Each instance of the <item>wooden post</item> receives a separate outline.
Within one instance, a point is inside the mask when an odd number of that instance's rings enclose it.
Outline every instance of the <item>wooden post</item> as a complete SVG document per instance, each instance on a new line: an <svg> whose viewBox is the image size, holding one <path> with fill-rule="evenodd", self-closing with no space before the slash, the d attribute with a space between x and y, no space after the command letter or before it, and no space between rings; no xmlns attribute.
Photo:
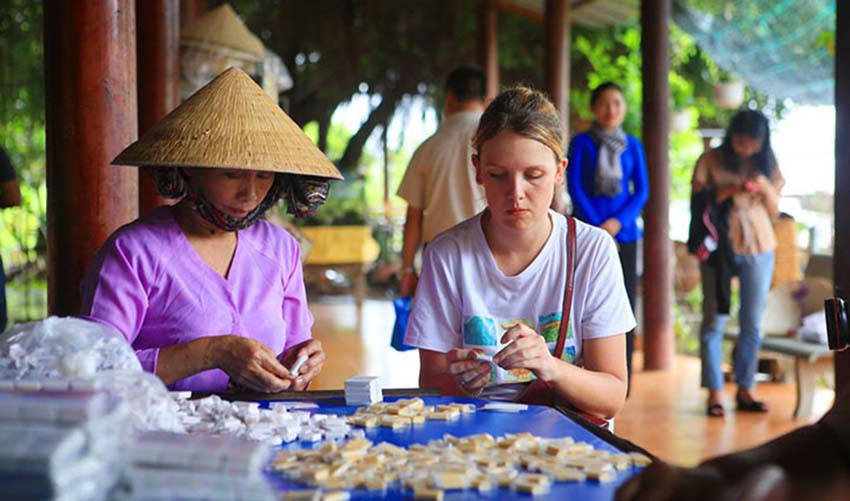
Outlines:
<svg viewBox="0 0 850 501"><path fill-rule="evenodd" d="M179 0L137 0L136 5L137 10L138 82L138 126L140 135L147 131L179 104L180 69L179 64L179 27L180 5ZM169 203L168 199L156 195L153 179L145 170L139 168L139 214L145 214L157 206Z"/></svg>
<svg viewBox="0 0 850 501"><path fill-rule="evenodd" d="M850 213L847 209L850 205L850 144L847 140L850 135L850 3L839 0L836 4L835 66L835 104L836 122L835 145L836 163L834 202L834 222L835 232L833 258L833 271L835 294L850 303ZM836 354L835 360L836 380L836 389L838 394L850 385L850 350Z"/></svg>
<svg viewBox="0 0 850 501"><path fill-rule="evenodd" d="M207 0L180 0L180 18L179 16L180 27L183 27L190 23L205 13L207 9Z"/></svg>
<svg viewBox="0 0 850 501"><path fill-rule="evenodd" d="M84 2L49 0L44 3L45 97L46 121L48 252L48 308L51 315L71 315L79 313L81 279L95 253L113 231L137 216L137 174L133 168L110 165L111 160L137 136L135 25L135 2L131 0L88 0Z"/></svg>
<svg viewBox="0 0 850 501"><path fill-rule="evenodd" d="M644 277L653 277L643 281L643 313L644 321L641 330L644 336L644 370L671 369L674 353L674 340L671 310L673 291L673 260L672 247L669 235L669 199L671 180L669 165L669 47L668 38L671 7L670 0L642 0L640 9L643 88L643 138L647 159L650 189L649 199L644 211L646 227L644 239Z"/></svg>
<svg viewBox="0 0 850 501"><path fill-rule="evenodd" d="M479 17L479 58L481 66L484 70L486 77L486 102L489 103L499 92L498 39L498 12L494 0L484 0L481 5L481 9Z"/></svg>
<svg viewBox="0 0 850 501"><path fill-rule="evenodd" d="M567 0L546 0L545 5L544 21L545 27L546 88L550 98L561 115L562 122L565 132L565 137L569 137L569 95L570 73L570 42L571 2Z"/></svg>

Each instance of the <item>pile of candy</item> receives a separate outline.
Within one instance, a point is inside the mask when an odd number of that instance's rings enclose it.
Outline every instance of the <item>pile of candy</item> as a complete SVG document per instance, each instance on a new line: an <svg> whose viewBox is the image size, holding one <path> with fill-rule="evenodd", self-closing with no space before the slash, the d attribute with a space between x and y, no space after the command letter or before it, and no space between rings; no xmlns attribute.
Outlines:
<svg viewBox="0 0 850 501"><path fill-rule="evenodd" d="M291 442L297 440L305 442L318 442L324 440L340 440L365 436L363 430L352 429L345 418L328 414L311 414L308 409L316 408L316 404L296 402L270 402L270 409L261 409L258 402L228 402L215 395L196 400L188 400L189 394L181 392L171 392L179 405L178 416L187 431L240 436L277 445L283 442Z"/></svg>

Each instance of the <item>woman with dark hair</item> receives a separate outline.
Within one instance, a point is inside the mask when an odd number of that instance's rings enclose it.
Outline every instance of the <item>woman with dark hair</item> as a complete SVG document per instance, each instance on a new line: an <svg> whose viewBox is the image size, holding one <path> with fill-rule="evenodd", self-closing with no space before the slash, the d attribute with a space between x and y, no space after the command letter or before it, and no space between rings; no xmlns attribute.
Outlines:
<svg viewBox="0 0 850 501"><path fill-rule="evenodd" d="M734 353L735 380L738 387L736 399L738 411L767 412L767 406L753 395L760 339L760 323L773 274L776 240L771 222L777 218L781 187L784 182L771 147L768 120L760 111L744 110L733 116L722 145L706 152L697 161L692 183L693 193L708 194L718 208L726 203L728 239L740 284L739 338ZM702 386L709 390L707 415L720 418L725 415L722 399L723 379L721 368L723 331L729 314L718 307L718 270L707 261L701 264L703 300L701 332Z"/></svg>
<svg viewBox="0 0 850 501"><path fill-rule="evenodd" d="M648 177L644 150L639 140L621 129L627 110L624 92L620 86L612 82L606 82L594 88L591 94L591 106L595 119L589 131L575 135L569 147L569 169L567 173L568 186L576 218L603 229L615 239L631 308L634 313L637 285L637 245L643 234L638 219L648 198ZM627 333L627 366L630 379L634 334L633 330Z"/></svg>
<svg viewBox="0 0 850 501"><path fill-rule="evenodd" d="M159 194L180 200L173 206L161 206L114 232L95 257L82 284L82 316L116 328L132 346L144 369L157 375L171 390L222 391L234 386L264 392L305 389L322 368L325 356L319 341L312 338L313 317L307 306L298 242L288 232L264 220L262 215L282 198L295 216L311 215L326 198L329 178L342 178L336 168L286 114L241 70L230 68L195 94L114 159L115 164L145 166L153 171Z"/></svg>

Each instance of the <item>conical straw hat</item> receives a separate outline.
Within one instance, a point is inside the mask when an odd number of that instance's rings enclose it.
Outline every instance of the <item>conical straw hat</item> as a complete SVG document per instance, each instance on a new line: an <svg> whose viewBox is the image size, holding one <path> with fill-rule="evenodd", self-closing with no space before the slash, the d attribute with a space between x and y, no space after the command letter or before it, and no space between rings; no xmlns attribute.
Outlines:
<svg viewBox="0 0 850 501"><path fill-rule="evenodd" d="M264 52L264 46L260 39L250 31L229 4L224 4L219 7L204 14L181 31L181 44L199 46L206 48L222 47L248 54L258 60L262 59Z"/></svg>
<svg viewBox="0 0 850 501"><path fill-rule="evenodd" d="M119 165L223 168L267 171L343 179L338 170L291 118L242 70L229 68L182 103L139 139L121 152L111 163Z"/></svg>

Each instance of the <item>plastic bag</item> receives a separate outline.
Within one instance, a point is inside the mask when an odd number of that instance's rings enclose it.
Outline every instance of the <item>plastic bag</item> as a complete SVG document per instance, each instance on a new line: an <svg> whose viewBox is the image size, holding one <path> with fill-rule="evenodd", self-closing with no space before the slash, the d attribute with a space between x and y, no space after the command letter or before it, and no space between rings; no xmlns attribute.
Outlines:
<svg viewBox="0 0 850 501"><path fill-rule="evenodd" d="M797 334L802 341L824 345L828 345L828 338L826 318L824 310L821 310L803 317L801 326L797 329Z"/></svg>
<svg viewBox="0 0 850 501"><path fill-rule="evenodd" d="M16 325L0 337L0 379L22 380L26 379L89 378L101 371L113 369L125 369L141 371L141 366L133 350L121 334L112 328L102 324L78 318L53 316L40 321Z"/></svg>
<svg viewBox="0 0 850 501"><path fill-rule="evenodd" d="M98 373L94 378L99 388L125 400L129 407L131 416L130 423L136 431L161 431L182 432L186 431L180 419L179 410L179 405L171 396L163 382L154 374L140 370L111 370Z"/></svg>
<svg viewBox="0 0 850 501"><path fill-rule="evenodd" d="M404 344L404 338L407 328L408 319L411 309L412 297L401 297L393 300L393 305L395 310L396 318L394 324L391 341L391 346L398 351L405 351L416 348Z"/></svg>

